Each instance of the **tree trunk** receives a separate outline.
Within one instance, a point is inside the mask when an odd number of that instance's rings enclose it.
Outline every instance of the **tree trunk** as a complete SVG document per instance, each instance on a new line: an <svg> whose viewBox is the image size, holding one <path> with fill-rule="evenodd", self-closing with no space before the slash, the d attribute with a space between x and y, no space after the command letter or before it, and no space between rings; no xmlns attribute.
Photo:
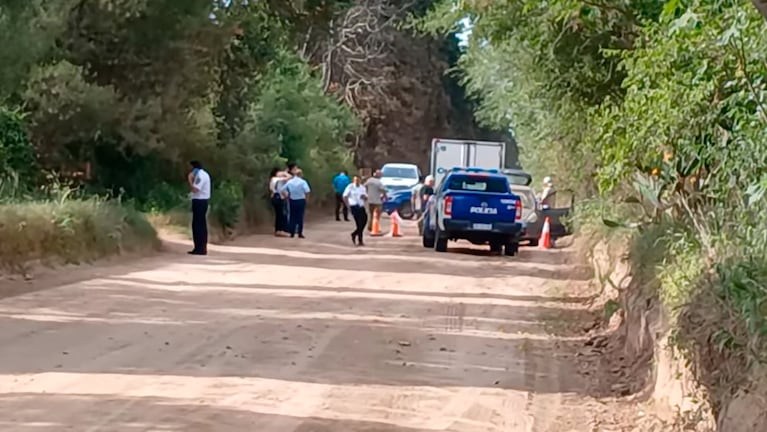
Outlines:
<svg viewBox="0 0 767 432"><path fill-rule="evenodd" d="M767 0L751 0L751 1L763 17L767 20Z"/></svg>

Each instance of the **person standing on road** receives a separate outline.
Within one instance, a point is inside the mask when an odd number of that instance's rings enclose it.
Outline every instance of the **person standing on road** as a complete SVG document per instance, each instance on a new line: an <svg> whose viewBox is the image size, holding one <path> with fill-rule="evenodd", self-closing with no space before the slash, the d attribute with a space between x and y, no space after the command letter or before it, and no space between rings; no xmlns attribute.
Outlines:
<svg viewBox="0 0 767 432"><path fill-rule="evenodd" d="M287 179L287 173L282 171L278 168L275 168L271 171L269 185L269 193L274 214L274 235L278 237L286 235L288 230L288 225L285 204L279 191L280 188Z"/></svg>
<svg viewBox="0 0 767 432"><path fill-rule="evenodd" d="M426 204L423 200L423 195L425 188L432 188L432 194L433 192L433 185L434 181L433 176L429 175L424 178L424 180L413 187L411 194L411 207L415 215L418 216L422 214L425 209Z"/></svg>
<svg viewBox="0 0 767 432"><path fill-rule="evenodd" d="M412 194L415 199L417 194L417 202L418 206L416 212L418 219L418 225L419 235L423 234L423 213L427 210L428 202L431 196L434 195L434 179L432 175L427 175L423 184L417 191Z"/></svg>
<svg viewBox="0 0 767 432"><path fill-rule="evenodd" d="M194 255L207 255L207 250L208 233L207 228L207 214L209 202L211 195L211 179L209 175L203 168L202 164L195 160L190 162L191 170L187 177L188 185L191 191L192 217L192 228L194 248L187 253Z"/></svg>
<svg viewBox="0 0 767 432"><path fill-rule="evenodd" d="M383 173L379 170L376 170L371 178L370 178L365 182L365 186L367 193L367 198L369 209L370 219L367 227L368 231L372 231L372 224L374 220L380 222L383 201L387 199L385 187L384 186L380 179Z"/></svg>
<svg viewBox="0 0 767 432"><path fill-rule="evenodd" d="M304 180L302 171L296 167L295 175L282 186L280 193L284 198L288 200L289 216L289 229L290 237L294 238L297 234L299 238L306 238L303 234L304 220L307 200L311 190L307 182Z"/></svg>
<svg viewBox="0 0 767 432"><path fill-rule="evenodd" d="M367 198L367 190L361 183L361 179L356 174L353 178L352 183L347 186L343 192L342 197L345 203L351 211L355 224L355 229L351 234L352 242L358 246L364 246L363 235L367 222L368 216L365 209Z"/></svg>
<svg viewBox="0 0 767 432"><path fill-rule="evenodd" d="M283 180L283 185L288 181L295 176L295 173L298 168L297 164L293 162L286 163L285 176ZM289 225L290 216L289 201L284 199L284 209L285 219Z"/></svg>
<svg viewBox="0 0 767 432"><path fill-rule="evenodd" d="M556 191L553 184L552 178L548 176L543 179L544 188L539 198L539 201L541 209L545 209L554 208L555 204L555 197Z"/></svg>
<svg viewBox="0 0 767 432"><path fill-rule="evenodd" d="M344 199L344 194L351 181L346 171L342 170L332 179L333 187L336 195L335 216L336 221L340 221L340 213L343 212L344 221L349 221L348 216L349 209Z"/></svg>

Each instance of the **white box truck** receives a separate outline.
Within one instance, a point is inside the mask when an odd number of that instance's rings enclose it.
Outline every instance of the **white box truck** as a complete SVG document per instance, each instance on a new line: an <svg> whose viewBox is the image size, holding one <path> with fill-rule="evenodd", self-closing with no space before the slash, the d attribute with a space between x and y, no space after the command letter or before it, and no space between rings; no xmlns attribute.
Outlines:
<svg viewBox="0 0 767 432"><path fill-rule="evenodd" d="M506 142L492 142L434 138L432 142L431 161L430 171L435 180L435 185L439 184L447 171L455 167L470 167L500 170L504 168L506 156Z"/></svg>

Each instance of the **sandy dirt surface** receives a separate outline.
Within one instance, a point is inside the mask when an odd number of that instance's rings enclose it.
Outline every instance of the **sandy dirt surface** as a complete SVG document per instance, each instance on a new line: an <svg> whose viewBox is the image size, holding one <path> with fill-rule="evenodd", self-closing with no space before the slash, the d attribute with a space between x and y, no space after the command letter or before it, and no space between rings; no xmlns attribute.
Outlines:
<svg viewBox="0 0 767 432"><path fill-rule="evenodd" d="M523 249L518 257L491 256L485 249L467 248L468 243L451 243L451 252L442 255L422 248L412 227L406 227L404 238L372 238L363 250L350 245L350 223L323 221L308 225L306 240L254 236L225 246L211 246L209 257L188 257L186 244L173 243L159 256L105 266L77 269L31 282L0 281L0 432L128 431L401 432L443 431L462 432L547 432L592 431L587 404L594 402L575 366L575 347L583 345L578 335L555 323L579 323L588 319L577 298L565 296L573 287L587 282L568 266L568 252Z"/></svg>

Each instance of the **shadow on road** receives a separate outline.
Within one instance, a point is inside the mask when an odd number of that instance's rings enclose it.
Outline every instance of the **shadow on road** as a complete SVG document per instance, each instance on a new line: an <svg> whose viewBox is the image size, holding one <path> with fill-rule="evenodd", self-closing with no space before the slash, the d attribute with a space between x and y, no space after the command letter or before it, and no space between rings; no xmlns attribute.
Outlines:
<svg viewBox="0 0 767 432"><path fill-rule="evenodd" d="M583 323L592 317L583 309L537 305L537 297L462 294L455 298L435 292L277 285L167 282L118 277L86 287L91 297L110 307L108 316L82 301L63 303L38 311L18 299L16 308L0 307L0 344L15 348L0 352L0 374L16 374L45 372L116 373L156 375L177 374L191 376L246 376L316 383L487 387L543 392L583 392L578 380L552 381L549 388L531 380L545 364L554 373L569 377L576 375L569 349L581 343L578 333L566 328L546 328L547 319ZM95 369L92 362L81 363L77 358L95 358L108 355L112 360Z"/></svg>
<svg viewBox="0 0 767 432"><path fill-rule="evenodd" d="M90 394L52 394L22 393L0 396L0 403L6 411L15 413L14 418L0 418L0 430L19 432L61 432L66 430L123 432L154 431L177 432L202 431L262 431L267 432L289 430L297 432L433 432L433 429L420 429L386 423L332 418L349 416L345 411L328 412L328 418L304 417L267 413L248 407L238 409L210 405L190 400L185 403L178 399L151 397L107 397ZM72 413L85 414L90 412L89 416L78 417L75 423L71 417ZM104 413L112 413L105 420ZM407 419L402 419L401 423L408 423ZM77 423L77 430L71 427ZM131 407L130 411L126 411L125 407Z"/></svg>
<svg viewBox="0 0 767 432"><path fill-rule="evenodd" d="M377 271L399 273L428 274L466 276L473 270L472 278L481 279L490 279L500 277L524 276L548 280L568 280L583 281L591 278L584 272L574 272L572 268L554 264L538 265L523 256L517 263L512 258L493 256L487 252L468 249L477 255L470 256L453 253L442 254L438 256L419 254L411 254L406 257L397 257L364 251L346 255L308 252L298 249L296 255L285 254L276 254L271 250L262 251L252 250L237 251L232 248L220 251L210 256L222 264L230 264L234 262L245 262L263 265L275 265L305 268L318 268L342 271L365 271L368 263L375 262ZM482 260L483 267L481 273L476 273L476 262ZM207 256L198 261L205 263Z"/></svg>

